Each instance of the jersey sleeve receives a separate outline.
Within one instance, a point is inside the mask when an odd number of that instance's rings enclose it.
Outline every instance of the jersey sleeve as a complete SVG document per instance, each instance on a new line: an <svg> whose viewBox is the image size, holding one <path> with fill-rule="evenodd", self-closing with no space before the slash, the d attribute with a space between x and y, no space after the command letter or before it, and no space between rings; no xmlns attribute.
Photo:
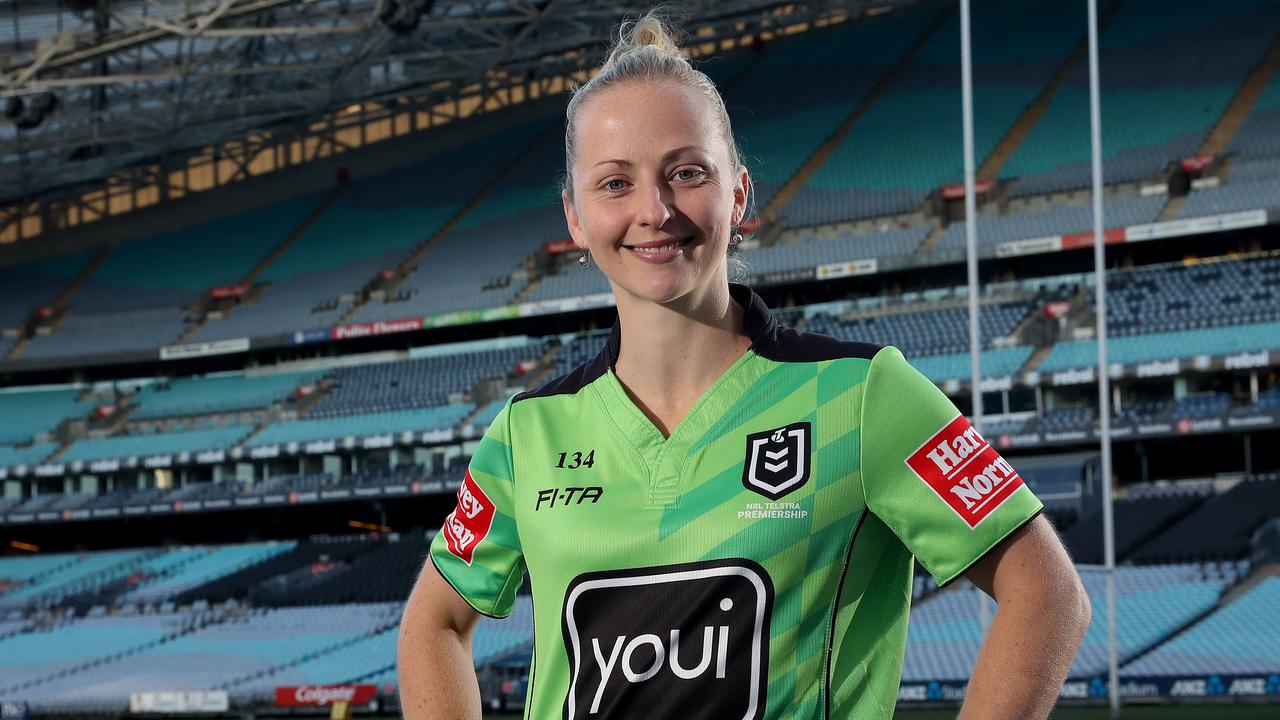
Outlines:
<svg viewBox="0 0 1280 720"><path fill-rule="evenodd" d="M862 475L867 505L902 541L940 585L958 578L997 544L1035 517L1044 508L1015 469L984 439L937 386L907 362L898 349L888 345L875 354L868 371L862 406Z"/></svg>
<svg viewBox="0 0 1280 720"><path fill-rule="evenodd" d="M510 415L512 404L510 398L479 442L457 493L456 505L431 543L430 553L433 565L463 598L479 612L491 617L505 617L512 612L517 589L523 580L525 565L514 516L514 468L510 438Z"/></svg>

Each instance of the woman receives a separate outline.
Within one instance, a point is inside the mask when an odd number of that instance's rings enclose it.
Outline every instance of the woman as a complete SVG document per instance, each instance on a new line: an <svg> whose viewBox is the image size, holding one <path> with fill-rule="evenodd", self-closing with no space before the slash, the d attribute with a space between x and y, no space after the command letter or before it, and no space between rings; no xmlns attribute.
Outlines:
<svg viewBox="0 0 1280 720"><path fill-rule="evenodd" d="M750 187L722 100L709 78L691 68L652 13L630 27L597 75L576 92L567 109L564 211L573 240L610 280L620 319L600 356L560 378L510 400L477 449L457 499L406 607L399 644L401 696L406 718L473 718L481 713L469 639L479 615L507 616L527 568L533 591L535 645L527 718L891 718L901 671L914 555L943 584L965 575L999 602L975 669L962 718L1046 718L1089 621L1088 602L1070 560L1015 470L978 436L947 398L893 349L781 328L751 289L728 283L727 256L747 209Z"/></svg>

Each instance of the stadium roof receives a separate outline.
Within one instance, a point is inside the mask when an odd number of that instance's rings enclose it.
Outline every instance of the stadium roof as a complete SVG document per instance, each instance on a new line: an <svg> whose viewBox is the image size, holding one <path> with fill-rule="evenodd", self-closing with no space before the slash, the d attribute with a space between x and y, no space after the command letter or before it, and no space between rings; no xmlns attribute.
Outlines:
<svg viewBox="0 0 1280 720"><path fill-rule="evenodd" d="M515 83L563 75L594 65L609 31L622 19L643 13L652 3L567 0L0 0L0 201L32 200L111 175L123 168L173 157L221 141L264 133L286 137L355 102L438 103L478 84L509 78ZM775 0L700 0L679 5L700 42L750 34L784 25L871 13L898 0L812 0L804 3Z"/></svg>

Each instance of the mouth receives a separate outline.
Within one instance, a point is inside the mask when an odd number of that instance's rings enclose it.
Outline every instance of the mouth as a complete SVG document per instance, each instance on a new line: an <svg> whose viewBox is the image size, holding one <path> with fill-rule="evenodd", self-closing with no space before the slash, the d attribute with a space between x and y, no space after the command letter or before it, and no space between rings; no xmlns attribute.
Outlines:
<svg viewBox="0 0 1280 720"><path fill-rule="evenodd" d="M656 261L660 260L673 259L683 254L683 250L693 244L695 239L692 235L684 238L672 240L629 245L623 245L624 249L643 259Z"/></svg>

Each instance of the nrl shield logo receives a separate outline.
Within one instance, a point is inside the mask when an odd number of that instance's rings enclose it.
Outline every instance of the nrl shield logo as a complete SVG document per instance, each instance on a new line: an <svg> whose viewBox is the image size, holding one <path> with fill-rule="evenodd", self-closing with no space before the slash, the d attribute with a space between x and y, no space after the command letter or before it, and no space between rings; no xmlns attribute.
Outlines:
<svg viewBox="0 0 1280 720"><path fill-rule="evenodd" d="M777 500L804 485L810 477L811 439L811 424L807 422L797 422L778 428L748 435L743 477L744 487L772 499Z"/></svg>

